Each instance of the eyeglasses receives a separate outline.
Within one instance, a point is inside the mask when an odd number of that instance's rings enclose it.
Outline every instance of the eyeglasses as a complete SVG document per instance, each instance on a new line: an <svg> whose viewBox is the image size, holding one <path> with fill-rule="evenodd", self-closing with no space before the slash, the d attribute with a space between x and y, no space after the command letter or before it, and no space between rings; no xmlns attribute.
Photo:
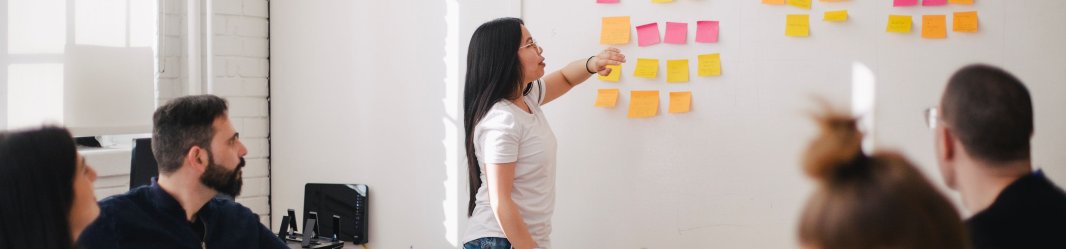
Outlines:
<svg viewBox="0 0 1066 249"><path fill-rule="evenodd" d="M543 48L536 44L536 41L532 39L530 39L530 42L526 44L521 46L520 49L524 49L531 46L537 49L538 53L542 53L543 52Z"/></svg>
<svg viewBox="0 0 1066 249"><path fill-rule="evenodd" d="M925 109L924 114L925 122L927 126L930 129L936 129L939 122L939 116L938 107L930 107Z"/></svg>

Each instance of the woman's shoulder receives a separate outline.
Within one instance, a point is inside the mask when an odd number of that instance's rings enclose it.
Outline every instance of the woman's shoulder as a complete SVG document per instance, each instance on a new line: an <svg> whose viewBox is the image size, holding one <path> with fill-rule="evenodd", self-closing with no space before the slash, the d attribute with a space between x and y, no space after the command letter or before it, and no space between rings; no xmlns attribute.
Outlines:
<svg viewBox="0 0 1066 249"><path fill-rule="evenodd" d="M518 122L516 119L518 113L514 112L518 109L507 105L514 105L506 100L501 100L493 105L493 107L489 109L485 116L478 123L477 128L484 129L513 129L517 127Z"/></svg>

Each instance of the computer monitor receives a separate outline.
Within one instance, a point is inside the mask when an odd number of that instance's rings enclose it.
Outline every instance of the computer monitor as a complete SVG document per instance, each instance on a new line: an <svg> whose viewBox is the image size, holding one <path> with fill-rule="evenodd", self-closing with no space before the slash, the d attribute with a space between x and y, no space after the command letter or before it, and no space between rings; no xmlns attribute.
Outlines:
<svg viewBox="0 0 1066 249"><path fill-rule="evenodd" d="M340 216L340 230L339 238L344 241L350 241L356 244L367 244L368 210L368 186L363 184L333 184L307 183L305 187L303 215L305 223L311 212L317 212L319 226L321 230L319 235L328 237L333 234L334 228L330 219L335 215Z"/></svg>

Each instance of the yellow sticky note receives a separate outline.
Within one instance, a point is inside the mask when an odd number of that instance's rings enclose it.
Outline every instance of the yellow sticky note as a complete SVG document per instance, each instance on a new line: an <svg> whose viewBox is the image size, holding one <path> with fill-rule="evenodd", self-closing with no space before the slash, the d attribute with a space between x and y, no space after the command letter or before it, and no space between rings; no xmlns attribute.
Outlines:
<svg viewBox="0 0 1066 249"><path fill-rule="evenodd" d="M689 64L687 59L680 59L678 60L667 60L667 82L685 82L689 81Z"/></svg>
<svg viewBox="0 0 1066 249"><path fill-rule="evenodd" d="M972 5L974 2L974 0L949 0L949 3L957 4L961 4Z"/></svg>
<svg viewBox="0 0 1066 249"><path fill-rule="evenodd" d="M621 65L607 65L606 67L612 70L611 71L607 76L600 75L599 74L598 79L603 81L616 82L620 81L621 69Z"/></svg>
<svg viewBox="0 0 1066 249"><path fill-rule="evenodd" d="M812 0L787 0L787 4L792 6L801 7L799 8L809 9L811 8Z"/></svg>
<svg viewBox="0 0 1066 249"><path fill-rule="evenodd" d="M651 90L647 91L631 91L631 96L629 109L627 117L634 118L653 117L657 114L659 102L659 91L655 90Z"/></svg>
<svg viewBox="0 0 1066 249"><path fill-rule="evenodd" d="M598 89L597 98L594 107L615 107L619 94L619 89Z"/></svg>
<svg viewBox="0 0 1066 249"><path fill-rule="evenodd" d="M717 76L721 75L721 67L720 54L714 53L716 54L706 54L698 55L698 76Z"/></svg>
<svg viewBox="0 0 1066 249"><path fill-rule="evenodd" d="M764 4L781 5L785 4L785 0L762 0L763 5Z"/></svg>
<svg viewBox="0 0 1066 249"><path fill-rule="evenodd" d="M941 39L946 38L946 15L923 15L922 20L922 32L921 36L924 38L937 39Z"/></svg>
<svg viewBox="0 0 1066 249"><path fill-rule="evenodd" d="M629 42L630 38L630 16L616 16L614 17L603 17L601 25L601 37L600 44L625 44Z"/></svg>
<svg viewBox="0 0 1066 249"><path fill-rule="evenodd" d="M912 19L910 15L890 15L889 18L886 30L887 32L904 33L909 33L911 29L912 23Z"/></svg>
<svg viewBox="0 0 1066 249"><path fill-rule="evenodd" d="M691 97L691 91L683 91L681 92L670 92L669 97L670 97L669 102L668 113L682 113L690 111L692 95Z"/></svg>
<svg viewBox="0 0 1066 249"><path fill-rule="evenodd" d="M846 10L840 10L838 11L826 11L824 14L823 20L827 21L838 22L842 22L847 20L848 18L848 11Z"/></svg>
<svg viewBox="0 0 1066 249"><path fill-rule="evenodd" d="M954 12L953 31L958 32L978 32L979 26L978 13L976 11L972 11L968 12Z"/></svg>
<svg viewBox="0 0 1066 249"><path fill-rule="evenodd" d="M634 77L651 78L656 78L658 70L658 59L638 58L636 68L634 72Z"/></svg>
<svg viewBox="0 0 1066 249"><path fill-rule="evenodd" d="M797 37L807 37L809 34L809 15L805 14L793 14L787 16L786 25L786 36Z"/></svg>

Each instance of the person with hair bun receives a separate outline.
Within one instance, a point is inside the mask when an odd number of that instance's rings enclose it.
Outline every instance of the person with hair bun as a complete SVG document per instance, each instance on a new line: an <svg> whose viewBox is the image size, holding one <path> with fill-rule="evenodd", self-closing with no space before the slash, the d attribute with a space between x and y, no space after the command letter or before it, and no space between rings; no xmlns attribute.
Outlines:
<svg viewBox="0 0 1066 249"><path fill-rule="evenodd" d="M799 242L803 248L938 248L942 249L969 248L968 241L959 214L949 202L919 171L916 167L900 154L893 152L879 152L868 155L864 154L861 145L862 135L857 128L857 120L848 116L830 112L815 116L821 132L810 144L803 160L803 170L819 185L810 197L802 214L798 229Z"/></svg>

